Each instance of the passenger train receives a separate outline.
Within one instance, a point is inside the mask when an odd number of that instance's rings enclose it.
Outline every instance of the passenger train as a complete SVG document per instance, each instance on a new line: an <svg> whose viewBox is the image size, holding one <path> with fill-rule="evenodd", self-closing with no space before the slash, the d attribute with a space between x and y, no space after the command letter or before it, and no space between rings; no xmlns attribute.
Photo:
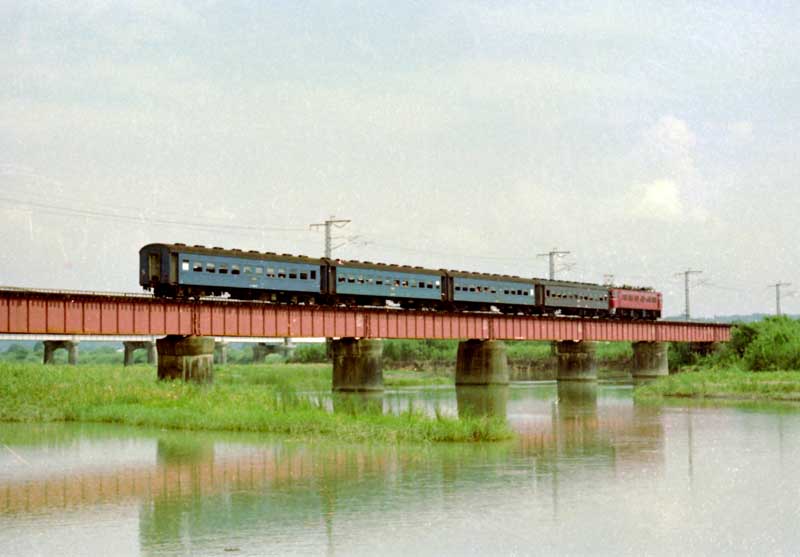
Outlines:
<svg viewBox="0 0 800 557"><path fill-rule="evenodd" d="M158 297L185 298L226 295L238 299L325 305L386 306L388 302L402 308L459 311L492 311L538 315L566 315L658 320L662 310L662 294L646 288L611 287L594 284L512 276L363 262L207 247L196 245L153 243L140 249L140 285Z"/></svg>

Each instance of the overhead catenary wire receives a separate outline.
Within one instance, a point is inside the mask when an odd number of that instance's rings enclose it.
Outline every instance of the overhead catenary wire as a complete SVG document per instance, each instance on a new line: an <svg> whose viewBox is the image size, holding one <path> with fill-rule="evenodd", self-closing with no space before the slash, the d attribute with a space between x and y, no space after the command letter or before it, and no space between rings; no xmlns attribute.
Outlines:
<svg viewBox="0 0 800 557"><path fill-rule="evenodd" d="M71 207L60 205L53 205L36 201L25 200L6 197L0 197L0 203L10 204L16 207L21 206L39 210L51 214L66 216L75 216L95 218L119 222L138 223L145 223L168 226L178 226L188 228L213 231L217 230L263 232L282 232L309 233L305 228L265 226L256 224L237 224L217 222L213 223L209 222L203 223L158 217L153 217L142 214L134 215L124 213Z"/></svg>

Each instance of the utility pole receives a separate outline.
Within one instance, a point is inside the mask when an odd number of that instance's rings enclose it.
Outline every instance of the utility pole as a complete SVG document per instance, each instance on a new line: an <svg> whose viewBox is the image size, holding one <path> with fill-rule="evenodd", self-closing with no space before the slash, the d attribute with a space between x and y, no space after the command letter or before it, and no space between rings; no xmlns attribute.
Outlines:
<svg viewBox="0 0 800 557"><path fill-rule="evenodd" d="M572 252L566 251L558 251L557 248L553 248L550 252L537 254L537 257L549 257L549 279L554 281L555 275L555 258L561 256L570 254Z"/></svg>
<svg viewBox="0 0 800 557"><path fill-rule="evenodd" d="M330 218L322 223L311 224L309 229L318 229L324 227L325 231L325 258L331 258L332 252L334 248L332 245L332 228L342 228L352 221L345 219L336 219L333 215Z"/></svg>
<svg viewBox="0 0 800 557"><path fill-rule="evenodd" d="M674 275L677 276L684 275L685 293L685 309L684 316L686 321L689 321L690 317L690 298L689 279L690 275L695 274L699 274L703 272L699 270L694 270L688 269L685 271Z"/></svg>
<svg viewBox="0 0 800 557"><path fill-rule="evenodd" d="M781 298L781 290L780 290L782 286L791 286L791 283L785 283L779 282L775 284L769 285L767 286L776 288L776 315L781 317L781 304L780 306Z"/></svg>

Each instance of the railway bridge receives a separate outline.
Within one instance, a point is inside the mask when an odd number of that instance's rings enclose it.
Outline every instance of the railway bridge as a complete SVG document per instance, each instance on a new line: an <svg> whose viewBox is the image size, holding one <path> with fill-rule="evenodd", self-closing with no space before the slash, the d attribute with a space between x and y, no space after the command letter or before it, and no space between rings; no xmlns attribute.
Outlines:
<svg viewBox="0 0 800 557"><path fill-rule="evenodd" d="M333 390L350 391L382 391L381 339L459 339L456 372L456 385L488 385L509 383L504 341L525 340L556 340L559 381L596 381L595 351L598 341L632 341L634 354L632 373L636 379L668 374L667 347L669 342L689 342L702 352L730 339L730 325L692 322L607 320L592 318L545 317L488 313L413 311L388 308L340 307L279 304L225 299L177 300L157 298L147 294L132 294L0 288L0 334L29 335L49 335L136 336L157 337L158 378L176 378L201 382L212 380L215 338L251 338L332 337Z"/></svg>

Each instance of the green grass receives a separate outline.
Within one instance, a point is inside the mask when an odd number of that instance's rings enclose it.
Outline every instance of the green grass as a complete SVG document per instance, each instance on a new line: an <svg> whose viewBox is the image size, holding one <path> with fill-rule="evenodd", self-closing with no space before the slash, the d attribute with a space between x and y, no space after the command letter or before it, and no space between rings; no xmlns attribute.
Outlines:
<svg viewBox="0 0 800 557"><path fill-rule="evenodd" d="M779 371L755 373L733 367L724 369L706 368L687 368L681 373L661 378L646 385L635 388L635 397L636 401L656 401L671 397L704 399L800 401L800 371Z"/></svg>
<svg viewBox="0 0 800 557"><path fill-rule="evenodd" d="M458 419L439 416L432 419L413 410L398 415L384 414L355 406L346 412L336 413L325 410L326 403L330 398L330 366L243 366L217 367L214 385L207 386L156 380L154 368L142 366L124 368L120 366L47 366L30 364L0 363L0 421L35 422L94 422L188 430L249 431L282 434L299 437L333 437L346 441L437 442L496 441L510 438L512 434L505 421L497 418L474 418ZM303 394L303 391L320 391L315 394Z"/></svg>

